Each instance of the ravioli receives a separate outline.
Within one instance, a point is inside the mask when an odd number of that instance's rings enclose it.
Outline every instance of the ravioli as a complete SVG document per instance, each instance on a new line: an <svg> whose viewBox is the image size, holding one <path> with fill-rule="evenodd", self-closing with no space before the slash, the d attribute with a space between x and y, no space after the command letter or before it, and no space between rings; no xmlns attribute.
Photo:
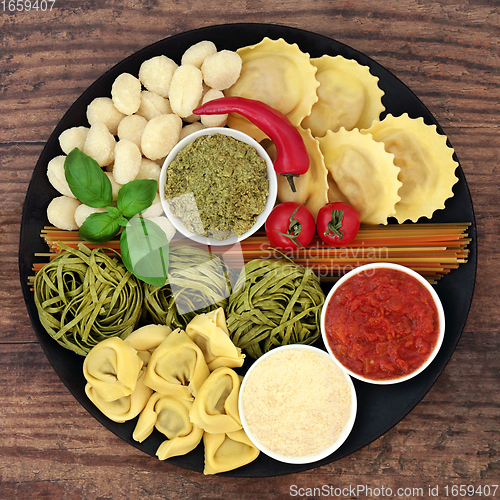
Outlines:
<svg viewBox="0 0 500 500"><path fill-rule="evenodd" d="M455 174L458 164L453 158L453 149L447 145L446 136L439 134L435 125L427 125L422 118L411 119L406 113L398 117L389 115L381 121L376 122L368 129L361 132L370 135L385 146L386 151L394 155L394 162L400 168L399 179L403 184L399 192L401 199L396 205L396 211L395 216L399 223L409 220L415 222L421 217L431 218L434 211L445 208L445 201L453 195L452 187L458 180Z"/></svg>
<svg viewBox="0 0 500 500"><path fill-rule="evenodd" d="M320 147L325 159L325 165L336 187L345 198L359 213L361 222L368 224L386 224L388 217L395 213L395 205L400 199L398 191L402 184L398 179L399 169L394 163L394 155L386 151L383 144L374 140L370 134L363 134L357 129L350 131L342 128L337 132L328 131L325 137L319 139ZM342 200L329 198L329 203Z"/></svg>
<svg viewBox="0 0 500 500"><path fill-rule="evenodd" d="M385 109L381 99L384 93L378 86L379 78L371 74L368 67L360 64L356 61L339 56L325 55L319 58L311 59L311 64L317 67L316 78L320 84L317 90L319 100L313 105L311 113L302 122L302 126L311 130L313 137L323 137L328 130L337 131L343 126L347 131L356 128L368 128L380 115Z"/></svg>
<svg viewBox="0 0 500 500"><path fill-rule="evenodd" d="M239 96L261 101L280 111L286 115L293 125L298 126L306 116L310 115L313 104L318 100L316 90L320 84L315 77L317 69L310 62L310 56L300 50L297 44L290 44L282 39L275 40L265 37L262 41L255 45L244 47L237 50L242 60L242 69L238 81L231 87L223 92L227 96ZM239 114L231 113L228 119L228 126L239 130L248 134L259 142L267 137L263 132Z"/></svg>

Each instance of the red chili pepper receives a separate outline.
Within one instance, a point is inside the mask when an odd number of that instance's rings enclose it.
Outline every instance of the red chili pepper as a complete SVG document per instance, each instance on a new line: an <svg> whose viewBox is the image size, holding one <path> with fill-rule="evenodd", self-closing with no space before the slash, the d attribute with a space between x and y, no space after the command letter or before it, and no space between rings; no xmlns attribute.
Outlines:
<svg viewBox="0 0 500 500"><path fill-rule="evenodd" d="M193 110L193 114L202 115L224 114L232 112L240 114L248 119L271 138L276 147L277 154L274 164L275 172L286 177L293 192L297 191L292 178L307 173L309 166L309 157L301 136L297 129L283 113L260 101L234 96L212 100Z"/></svg>

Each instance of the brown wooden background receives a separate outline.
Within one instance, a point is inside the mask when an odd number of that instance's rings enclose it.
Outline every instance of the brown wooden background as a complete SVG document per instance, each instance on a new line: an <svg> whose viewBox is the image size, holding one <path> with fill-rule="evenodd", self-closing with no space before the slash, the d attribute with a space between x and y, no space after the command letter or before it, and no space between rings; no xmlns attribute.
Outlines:
<svg viewBox="0 0 500 500"><path fill-rule="evenodd" d="M244 0L106 0L56 0L51 12L8 12L8 0L0 5L0 362L0 499L84 499L289 498L302 487L300 498L320 498L324 493L305 490L330 485L343 488L359 485L377 488L398 488L423 488L423 496L409 494L400 498L429 498L428 485L441 487L439 498L445 498L444 486L500 484L499 307L498 301L500 264L497 257L499 225L500 81L500 4L498 0L388 0L310 1ZM302 28L334 38L370 56L396 74L426 104L442 126L458 154L470 188L477 217L479 260L476 290L468 321L454 356L434 387L411 413L384 436L350 456L326 466L295 475L263 479L233 479L203 476L160 462L125 444L100 425L74 400L53 371L37 342L23 302L18 273L17 256L22 205L34 166L47 139L66 110L93 81L121 59L158 40L180 32L225 22L268 22ZM347 496L340 498L376 498L368 495Z"/></svg>

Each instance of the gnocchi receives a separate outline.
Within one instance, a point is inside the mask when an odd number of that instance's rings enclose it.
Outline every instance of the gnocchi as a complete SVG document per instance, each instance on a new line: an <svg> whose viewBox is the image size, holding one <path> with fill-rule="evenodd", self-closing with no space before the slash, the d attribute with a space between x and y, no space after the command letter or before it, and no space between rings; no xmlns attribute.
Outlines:
<svg viewBox="0 0 500 500"><path fill-rule="evenodd" d="M58 138L60 146L65 155L69 154L74 148L83 149L88 132L90 128L83 126L69 128L62 132Z"/></svg>
<svg viewBox="0 0 500 500"><path fill-rule="evenodd" d="M206 127L221 127L227 124L228 114L222 114L220 115L201 115L201 124ZM204 96L202 100L203 104L212 100L218 99L224 97L223 91L212 89L210 89Z"/></svg>
<svg viewBox="0 0 500 500"><path fill-rule="evenodd" d="M52 185L60 194L73 198L75 198L70 188L66 179L65 174L64 166L66 155L61 155L54 158L48 163L47 170L47 176L49 181Z"/></svg>
<svg viewBox="0 0 500 500"><path fill-rule="evenodd" d="M64 195L54 198L49 204L47 210L47 216L49 223L59 229L66 230L75 230L79 228L75 220L75 212L77 208L81 203L79 200Z"/></svg>
<svg viewBox="0 0 500 500"><path fill-rule="evenodd" d="M95 99L88 105L86 114L88 122L91 125L97 122L102 122L105 124L112 135L116 135L118 125L125 114L120 112L115 106L112 99L108 97L100 97Z"/></svg>
<svg viewBox="0 0 500 500"><path fill-rule="evenodd" d="M217 49L214 43L208 40L204 40L193 45L186 50L183 55L181 59L181 65L185 65L190 64L200 69L204 61L207 57L212 55L216 53Z"/></svg>
<svg viewBox="0 0 500 500"><path fill-rule="evenodd" d="M193 110L199 103L202 97L203 89L203 82L202 73L199 69L192 65L181 66L175 72L172 79L169 96L172 111L177 115L182 118L190 116Z"/></svg>
<svg viewBox="0 0 500 500"><path fill-rule="evenodd" d="M201 69L204 82L210 87L216 90L223 90L227 89L236 83L240 75L242 67L242 60L237 52L226 50L222 50L207 57L203 62Z"/></svg>
<svg viewBox="0 0 500 500"><path fill-rule="evenodd" d="M128 73L123 73L115 79L112 85L111 94L113 103L117 110L126 115L132 115L139 109L141 102L141 83L139 79Z"/></svg>
<svg viewBox="0 0 500 500"><path fill-rule="evenodd" d="M83 152L93 158L101 166L106 166L113 162L114 158L114 149L116 144L116 140L107 127L103 122L95 122L89 129L83 148Z"/></svg>
<svg viewBox="0 0 500 500"><path fill-rule="evenodd" d="M141 142L141 137L148 120L142 116L136 115L128 115L123 118L118 126L117 133L119 140L125 139L129 140L133 142L139 147Z"/></svg>
<svg viewBox="0 0 500 500"><path fill-rule="evenodd" d="M172 77L178 66L173 60L164 55L160 55L145 61L141 64L139 71L139 79L142 84L147 90L155 93L163 97L168 97Z"/></svg>
<svg viewBox="0 0 500 500"><path fill-rule="evenodd" d="M142 156L138 146L133 142L127 139L122 139L116 144L115 151L115 159L113 169L113 176L116 182L123 185L130 181L135 179L136 176L139 172Z"/></svg>
<svg viewBox="0 0 500 500"><path fill-rule="evenodd" d="M141 148L144 155L151 160L157 160L166 156L179 140L182 123L181 118L175 114L168 114L156 117L148 122L143 132L141 140Z"/></svg>

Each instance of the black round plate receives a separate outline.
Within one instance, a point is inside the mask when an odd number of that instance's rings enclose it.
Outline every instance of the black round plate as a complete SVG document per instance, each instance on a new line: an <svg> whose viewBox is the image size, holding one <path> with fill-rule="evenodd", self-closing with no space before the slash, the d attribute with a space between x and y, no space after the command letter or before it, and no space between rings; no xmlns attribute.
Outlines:
<svg viewBox="0 0 500 500"><path fill-rule="evenodd" d="M429 111L413 93L391 73L366 56L345 45L326 37L298 29L269 24L232 24L204 28L176 35L151 45L128 57L109 70L85 91L64 116L50 137L36 165L26 196L21 225L19 259L21 285L29 314L40 343L55 371L76 399L102 424L126 442L153 456L163 437L154 432L142 445L131 439L136 420L121 424L115 423L105 417L87 398L84 391L85 382L82 371L83 358L61 347L49 337L40 323L28 281L35 258L33 253L48 251L40 235L41 228L47 224L46 209L50 200L58 194L50 184L46 175L46 166L52 158L62 153L58 141L60 133L73 126L87 125L86 107L96 97L110 96L111 84L122 71L137 75L142 61L157 55L165 54L179 63L183 52L193 44L203 40L212 40L219 49L235 50L240 47L257 43L267 36L273 39L283 38L289 43L296 43L302 51L307 52L314 58L324 54L345 56L371 68L372 73L380 78L379 84L385 93L383 100L387 112L397 116L406 112L411 117L423 117L426 123L436 125L441 134L441 128ZM460 166L456 171L460 181L454 186L454 197L448 200L445 209L436 212L432 221L472 223L469 234L472 238L468 262L439 281L436 289L443 303L447 323L444 343L436 359L423 373L407 382L386 386L371 385L354 380L358 398L358 415L352 432L342 447L330 456L316 463L301 465L291 465L278 462L262 454L251 464L224 474L236 477L261 477L300 472L328 463L350 454L366 445L386 432L403 418L424 396L444 369L456 346L463 330L472 300L476 271L476 228L471 198L463 172ZM172 458L168 462L190 470L203 471L203 447L201 443L196 449L184 456Z"/></svg>

